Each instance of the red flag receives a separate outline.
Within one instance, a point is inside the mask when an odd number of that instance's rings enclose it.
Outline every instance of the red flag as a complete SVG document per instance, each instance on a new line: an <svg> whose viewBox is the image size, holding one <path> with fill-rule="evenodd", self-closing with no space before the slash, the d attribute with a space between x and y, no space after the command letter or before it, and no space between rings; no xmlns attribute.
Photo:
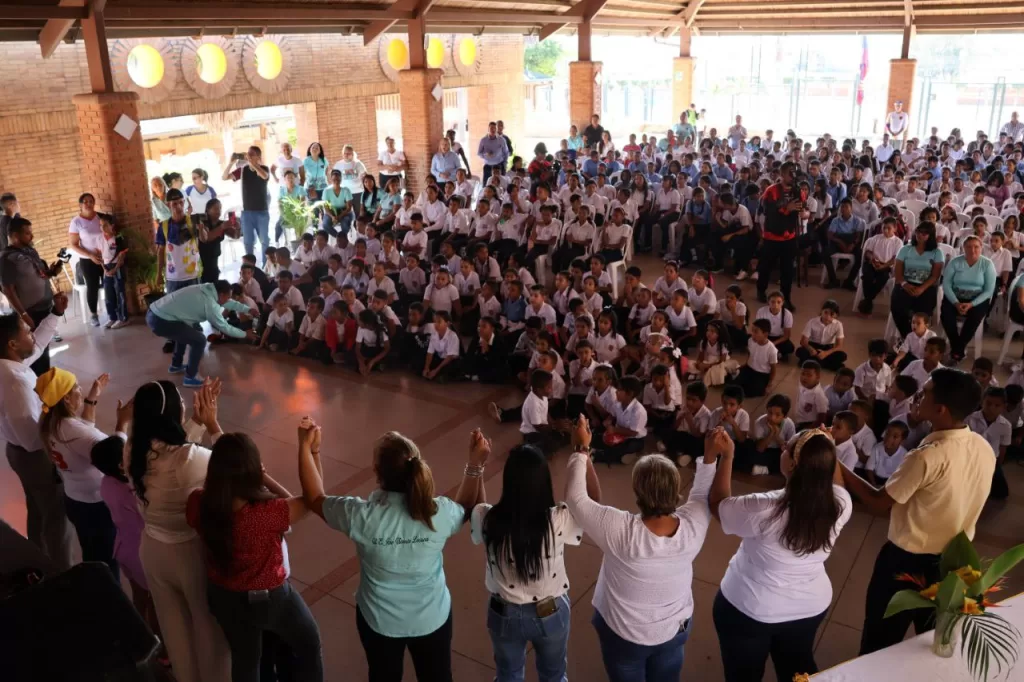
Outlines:
<svg viewBox="0 0 1024 682"><path fill-rule="evenodd" d="M856 100L858 106L862 105L864 97L864 90L863 83L868 72L869 61L868 52L868 45L866 36L862 36L862 55L858 74Z"/></svg>

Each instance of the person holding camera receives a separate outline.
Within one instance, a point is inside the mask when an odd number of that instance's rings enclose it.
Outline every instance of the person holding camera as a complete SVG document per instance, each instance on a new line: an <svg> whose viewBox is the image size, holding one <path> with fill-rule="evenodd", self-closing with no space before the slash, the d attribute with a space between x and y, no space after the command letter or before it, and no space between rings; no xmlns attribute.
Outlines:
<svg viewBox="0 0 1024 682"><path fill-rule="evenodd" d="M270 176L270 169L262 163L262 152L258 146L250 146L246 155L238 154L233 155L222 176L223 180L241 181L242 191L242 204L241 225L245 252L250 255L254 253L255 243L258 235L262 254L269 244L269 204L268 183Z"/></svg>
<svg viewBox="0 0 1024 682"><path fill-rule="evenodd" d="M49 279L58 275L61 268L61 259L49 265L41 258L33 246L34 238L31 221L17 215L10 221L8 231L8 246L0 255L0 283L4 294L19 317L33 330L50 315L54 297ZM51 338L47 338L39 356L30 366L38 377L50 368L48 344Z"/></svg>

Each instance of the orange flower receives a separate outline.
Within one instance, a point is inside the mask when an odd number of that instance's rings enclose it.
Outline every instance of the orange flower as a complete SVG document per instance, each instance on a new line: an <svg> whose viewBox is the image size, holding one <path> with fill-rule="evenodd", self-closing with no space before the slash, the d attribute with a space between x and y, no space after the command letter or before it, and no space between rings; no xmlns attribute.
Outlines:
<svg viewBox="0 0 1024 682"><path fill-rule="evenodd" d="M1006 579L1005 576L996 581L995 583L986 590L985 589L985 594L989 594L991 593L1000 591L1004 588Z"/></svg>
<svg viewBox="0 0 1024 682"><path fill-rule="evenodd" d="M955 571L955 574L959 576L964 583L969 586L978 581L982 576L981 572L969 566L965 566Z"/></svg>
<svg viewBox="0 0 1024 682"><path fill-rule="evenodd" d="M982 615L984 612L982 608L977 601L966 596L961 610L963 614L974 615Z"/></svg>
<svg viewBox="0 0 1024 682"><path fill-rule="evenodd" d="M939 583L934 583L928 587L918 592L923 597L930 600L934 600L936 598L939 587Z"/></svg>
<svg viewBox="0 0 1024 682"><path fill-rule="evenodd" d="M906 573L900 573L895 576L895 579L899 581L914 583L919 589L923 589L927 587L927 584L925 580L922 576L917 576Z"/></svg>
<svg viewBox="0 0 1024 682"><path fill-rule="evenodd" d="M810 682L810 675L806 673L795 673L792 682Z"/></svg>

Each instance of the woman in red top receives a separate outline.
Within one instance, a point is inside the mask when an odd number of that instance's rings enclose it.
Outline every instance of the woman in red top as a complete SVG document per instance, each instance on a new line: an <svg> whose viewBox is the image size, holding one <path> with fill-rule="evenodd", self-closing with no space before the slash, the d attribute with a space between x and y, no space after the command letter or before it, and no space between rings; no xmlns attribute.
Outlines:
<svg viewBox="0 0 1024 682"><path fill-rule="evenodd" d="M223 630L231 649L233 682L259 682L264 630L273 633L289 647L296 679L312 682L323 681L323 667L320 637L316 623L304 601L288 582L283 534L309 511L301 496L294 497L264 471L257 446L246 434L224 434L214 446L209 462L205 487L193 492L188 499L186 514L188 523L200 533L206 552L209 607Z"/></svg>

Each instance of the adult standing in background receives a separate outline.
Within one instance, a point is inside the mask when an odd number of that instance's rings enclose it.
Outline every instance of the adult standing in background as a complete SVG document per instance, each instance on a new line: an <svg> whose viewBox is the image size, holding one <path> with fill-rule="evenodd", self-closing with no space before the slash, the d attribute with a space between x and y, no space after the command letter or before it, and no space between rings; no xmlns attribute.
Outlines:
<svg viewBox="0 0 1024 682"><path fill-rule="evenodd" d="M65 511L63 486L55 472L54 465L41 440L38 423L42 412L42 403L35 389L37 378L30 366L41 354L54 335L60 316L64 314L67 304L67 295L59 294L54 297L51 313L32 330L26 322L14 314L0 316L0 438L6 442L6 456L11 469L18 477L25 493L27 512L27 538L44 552L60 571L71 567L73 535Z"/></svg>
<svg viewBox="0 0 1024 682"><path fill-rule="evenodd" d="M79 214L72 218L69 228L70 249L79 256L77 278L83 280L87 288L86 295L87 304L90 314L90 324L95 327L100 326L97 311L98 298L104 276L103 259L103 250L105 239L95 207L95 197L90 193L83 193L79 198Z"/></svg>
<svg viewBox="0 0 1024 682"><path fill-rule="evenodd" d="M353 206L358 206L363 190L362 179L366 172L366 167L359 159L352 145L344 145L341 159L334 165L333 169L342 173L342 185L352 196Z"/></svg>
<svg viewBox="0 0 1024 682"><path fill-rule="evenodd" d="M407 165L407 161L403 151L396 149L395 139L389 136L385 138L385 150L381 151L378 157L379 171L378 179L380 188L387 188L389 180L396 177L401 185Z"/></svg>
<svg viewBox="0 0 1024 682"><path fill-rule="evenodd" d="M270 245L269 236L269 205L268 184L270 176L269 168L262 163L262 152L258 146L250 146L245 158L237 158L233 164L229 164L222 175L224 180L242 181L242 206L241 223L245 252L250 255L254 254L255 241L259 237L262 255Z"/></svg>
<svg viewBox="0 0 1024 682"><path fill-rule="evenodd" d="M824 565L840 533L852 514L852 499L844 487L832 437L822 429L808 429L789 441L781 453L780 468L787 481L782 490L738 496L732 496L731 481L735 444L725 431L719 428L709 443L720 458L709 501L711 512L721 523L724 533L741 537L741 545L730 561L714 603L713 614L727 682L758 682L763 679L766 660L770 654L778 680L792 680L797 673L817 673L813 652L816 634L832 600L833 589Z"/></svg>
<svg viewBox="0 0 1024 682"><path fill-rule="evenodd" d="M172 189L167 192L168 203L171 210L171 216L158 225L155 237L155 243L157 251L157 268L156 289L165 289L169 293L198 283L201 273L200 246L199 248L201 222L198 215L194 217L186 213L184 197L180 190Z"/></svg>
<svg viewBox="0 0 1024 682"><path fill-rule="evenodd" d="M1010 121L1003 125L1000 129L1000 135L1006 135L1010 138L1010 142L1019 142L1024 136L1024 123L1018 120L1018 112L1012 112Z"/></svg>
<svg viewBox="0 0 1024 682"><path fill-rule="evenodd" d="M585 146L592 150L596 150L601 141L604 130L600 122L600 116L594 113L591 117L590 124L583 130L583 137L585 142Z"/></svg>
<svg viewBox="0 0 1024 682"><path fill-rule="evenodd" d="M6 192L0 195L0 251L7 248L9 227L13 219L20 216L20 205L14 193Z"/></svg>
<svg viewBox="0 0 1024 682"><path fill-rule="evenodd" d="M468 176L472 176L470 165L463 146L456 140L456 131L453 129L449 129L446 133L446 138L449 142L451 151L454 152L464 165Z"/></svg>
<svg viewBox="0 0 1024 682"><path fill-rule="evenodd" d="M728 131L729 146L733 149L738 149L741 141L747 137L747 130L742 124L742 116L738 114L735 118L735 125L731 126Z"/></svg>
<svg viewBox="0 0 1024 682"><path fill-rule="evenodd" d="M894 110L888 113L885 122L885 129L893 141L893 145L897 150L902 149L908 131L909 117L907 113L903 112L903 103L901 99L894 102Z"/></svg>
<svg viewBox="0 0 1024 682"><path fill-rule="evenodd" d="M841 464L845 486L874 515L889 515L888 540L878 554L867 591L860 654L865 655L902 641L912 621L918 634L934 627L934 612L930 609L905 611L887 618L884 614L891 597L901 589L914 589L913 584L896 578L902 574L923 578L921 589L938 581L940 553L961 530L973 539L977 521L988 497L996 464L995 454L987 441L964 425L965 419L976 409L982 398L981 387L971 374L951 368L939 368L932 372L911 414L917 419L931 423L932 429L917 448L910 452L882 488L876 488Z"/></svg>
<svg viewBox="0 0 1024 682"><path fill-rule="evenodd" d="M196 168L191 172L192 184L185 189L185 196L189 207L188 212L192 214L201 215L205 214L207 204L211 201L217 198L217 193L212 187L208 185L208 174L203 168Z"/></svg>
<svg viewBox="0 0 1024 682"><path fill-rule="evenodd" d="M604 554L593 598L593 625L598 634L604 665L610 680L662 682L678 680L683 665L684 647L691 631L694 606L692 591L693 560L701 549L711 518L707 496L716 472L714 456L697 464L696 474L686 503L680 504L680 473L674 464L661 454L641 457L632 471L632 487L640 513L635 514L600 504L588 496L587 480L596 475L590 455L591 431L586 418L581 416L573 432L574 450L568 464L565 499L573 518Z"/></svg>
<svg viewBox="0 0 1024 682"><path fill-rule="evenodd" d="M11 306L22 320L33 330L49 316L53 303L53 291L49 279L58 275L61 269L61 261L56 261L51 265L47 265L34 248L34 236L31 222L19 216L11 221L8 246L0 255L0 280L3 292ZM51 367L48 347L45 343L41 353L30 367L39 376Z"/></svg>
<svg viewBox="0 0 1024 682"><path fill-rule="evenodd" d="M303 160L303 176L300 185L315 191L317 200L321 200L323 190L327 188L329 175L329 163L319 142L313 142L308 146L306 156Z"/></svg>
<svg viewBox="0 0 1024 682"><path fill-rule="evenodd" d="M478 156L484 163L482 175L483 181L486 182L490 179L493 168L503 168L509 155L509 151L504 138L498 134L497 124L493 121L488 124L488 134L481 139L478 146Z"/></svg>
<svg viewBox="0 0 1024 682"><path fill-rule="evenodd" d="M281 143L281 153L276 160L271 166L271 173L274 178L275 182L279 184L283 183L283 175L285 171L290 170L294 171L297 175L301 184L304 184L304 161L293 155L293 146L288 142Z"/></svg>
<svg viewBox="0 0 1024 682"><path fill-rule="evenodd" d="M446 138L441 139L438 150L433 156L431 162L431 173L442 187L449 180L455 181L456 172L460 165L459 157L451 150L451 142Z"/></svg>
<svg viewBox="0 0 1024 682"><path fill-rule="evenodd" d="M791 299L791 289L798 248L797 237L800 225L800 215L806 205L806 201L802 200L795 181L796 163L787 160L780 168L780 181L768 187L762 195L761 204L764 215L764 224L762 242L759 252L757 295L759 301L767 303L767 287L772 281L772 270L777 264L780 272L780 287L788 310L795 311Z"/></svg>
<svg viewBox="0 0 1024 682"><path fill-rule="evenodd" d="M213 199L206 204L200 220L198 246L202 270L200 280L204 283L212 283L220 279L219 260L221 253L221 247L225 237L237 238L238 234L237 228L233 223L222 219L222 207L220 199Z"/></svg>
<svg viewBox="0 0 1024 682"><path fill-rule="evenodd" d="M502 137L506 143L507 155L507 159L511 159L513 155L513 146L510 137L504 133L504 122L501 120L497 120L497 129L498 135ZM506 164L503 163L501 169L503 174L507 172Z"/></svg>
<svg viewBox="0 0 1024 682"><path fill-rule="evenodd" d="M166 182L159 176L155 176L150 180L151 194L151 208L154 220L158 223L170 217L170 210L166 202L166 195L169 189Z"/></svg>

